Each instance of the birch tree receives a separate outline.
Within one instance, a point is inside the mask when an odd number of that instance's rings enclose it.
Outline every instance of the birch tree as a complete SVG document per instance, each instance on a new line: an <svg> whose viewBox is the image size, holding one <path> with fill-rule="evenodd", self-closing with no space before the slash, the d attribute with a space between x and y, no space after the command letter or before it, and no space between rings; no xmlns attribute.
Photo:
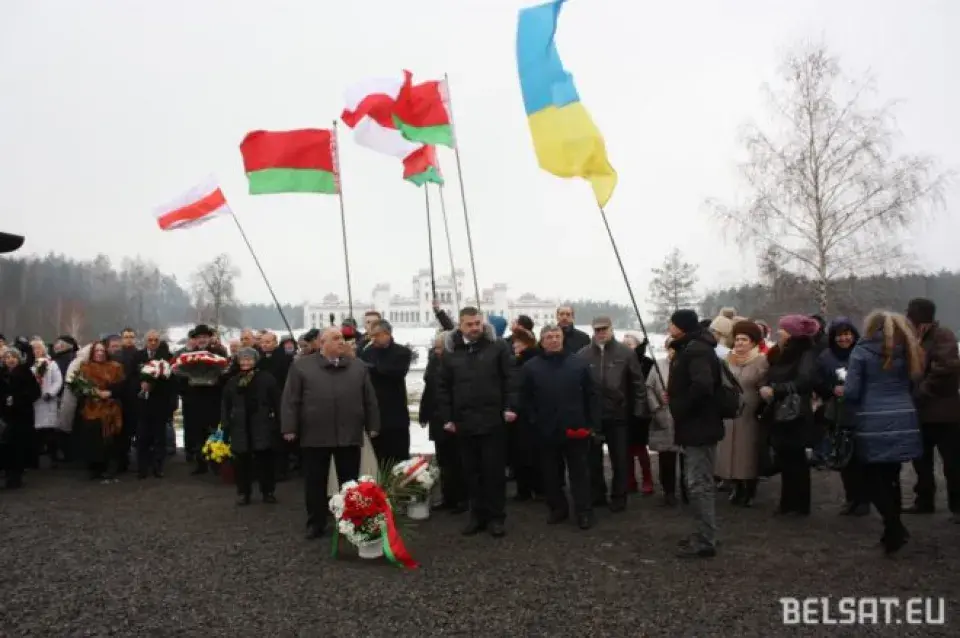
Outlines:
<svg viewBox="0 0 960 638"><path fill-rule="evenodd" d="M650 283L649 294L649 303L653 306L654 324L658 330L664 330L667 325L672 314L682 308L694 308L697 302L695 291L698 279L697 272L697 266L685 261L679 249L675 247L665 258L661 266L652 270L653 278Z"/></svg>
<svg viewBox="0 0 960 638"><path fill-rule="evenodd" d="M205 321L212 324L217 331L221 326L236 326L238 318L237 305L235 294L235 281L239 274L239 270L233 263L228 254L217 255L213 260L200 266L194 275L192 289L198 321Z"/></svg>
<svg viewBox="0 0 960 638"><path fill-rule="evenodd" d="M931 205L939 203L949 174L939 172L933 157L896 153L893 146L898 134L891 103L871 107L869 100L877 94L872 77L852 82L843 75L837 59L820 46L789 56L783 67L779 90L767 89L772 117L768 126L748 125L742 137L748 159L740 168L750 194L740 206L708 201L714 213L741 242L777 251L783 260L782 265L810 283L821 314L828 315L832 283L840 277L868 275L887 270L904 258L900 242L906 229Z"/></svg>

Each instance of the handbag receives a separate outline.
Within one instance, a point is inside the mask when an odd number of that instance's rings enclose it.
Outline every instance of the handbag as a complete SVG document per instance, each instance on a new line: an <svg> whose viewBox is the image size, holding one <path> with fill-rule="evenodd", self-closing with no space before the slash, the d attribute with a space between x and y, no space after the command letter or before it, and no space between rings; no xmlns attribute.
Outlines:
<svg viewBox="0 0 960 638"><path fill-rule="evenodd" d="M782 398L777 400L774 409L773 419L775 423L787 423L795 421L802 417L802 397L797 393L794 385L791 382L788 386L788 393Z"/></svg>

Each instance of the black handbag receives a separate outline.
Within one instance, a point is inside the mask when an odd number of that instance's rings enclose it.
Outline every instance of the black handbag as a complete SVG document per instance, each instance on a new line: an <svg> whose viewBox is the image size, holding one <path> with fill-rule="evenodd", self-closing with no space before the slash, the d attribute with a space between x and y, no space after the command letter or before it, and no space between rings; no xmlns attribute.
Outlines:
<svg viewBox="0 0 960 638"><path fill-rule="evenodd" d="M788 386L788 393L783 397L775 401L773 416L774 423L787 423L795 421L801 418L802 414L802 397L796 392L795 388L791 382Z"/></svg>

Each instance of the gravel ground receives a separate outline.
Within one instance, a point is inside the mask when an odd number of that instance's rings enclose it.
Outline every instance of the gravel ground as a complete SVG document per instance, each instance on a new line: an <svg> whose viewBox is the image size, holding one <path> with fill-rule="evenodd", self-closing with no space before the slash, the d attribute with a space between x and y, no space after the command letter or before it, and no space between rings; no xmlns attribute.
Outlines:
<svg viewBox="0 0 960 638"><path fill-rule="evenodd" d="M406 573L378 561L361 561L351 554L332 560L329 540L303 541L302 486L297 480L279 485L280 504L234 508L232 488L212 477L192 478L182 460L171 462L167 478L102 485L85 482L81 473L67 470L32 472L25 490L0 494L0 636L396 636L400 634L486 636L584 636L957 635L960 622L959 526L948 523L945 513L906 521L914 537L897 558L884 558L878 546L879 518L838 518L839 480L835 474L815 472L816 513L808 520L780 521L771 517L778 480L762 484L757 505L749 511L718 503L722 545L718 557L708 561L681 561L672 557L676 541L690 529L683 511L661 508L657 497L633 496L628 512L616 516L601 511L596 528L584 533L571 526L547 527L542 504L509 504L507 538L459 536L463 518L442 513L403 532L422 569ZM947 627L782 627L779 596L855 596L945 596ZM904 486L912 485L912 472L905 469Z"/></svg>

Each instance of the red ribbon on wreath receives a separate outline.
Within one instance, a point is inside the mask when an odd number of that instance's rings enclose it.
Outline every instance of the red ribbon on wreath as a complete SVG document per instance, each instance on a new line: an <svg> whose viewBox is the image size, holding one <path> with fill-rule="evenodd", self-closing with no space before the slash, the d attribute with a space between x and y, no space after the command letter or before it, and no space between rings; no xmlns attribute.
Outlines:
<svg viewBox="0 0 960 638"><path fill-rule="evenodd" d="M568 428L566 431L566 437L569 439L578 440L587 439L590 435L590 430L584 428L580 428L574 429Z"/></svg>

